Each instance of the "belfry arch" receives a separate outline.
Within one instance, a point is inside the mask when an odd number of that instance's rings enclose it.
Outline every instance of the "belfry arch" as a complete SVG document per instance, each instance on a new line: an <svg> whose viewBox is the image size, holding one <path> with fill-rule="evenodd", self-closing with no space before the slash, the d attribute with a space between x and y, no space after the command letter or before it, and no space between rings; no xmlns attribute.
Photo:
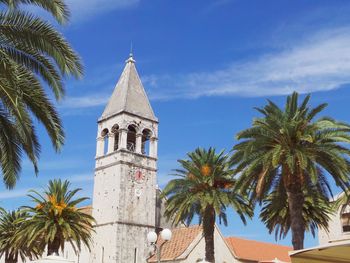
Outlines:
<svg viewBox="0 0 350 263"><path fill-rule="evenodd" d="M135 125L129 125L127 129L127 150L132 151L130 152L135 152L136 150L136 137L137 131Z"/></svg>
<svg viewBox="0 0 350 263"><path fill-rule="evenodd" d="M119 149L120 143L120 133L119 126L120 125L116 124L112 127L111 133L112 131L113 141L114 139L113 144L113 151L117 151Z"/></svg>
<svg viewBox="0 0 350 263"><path fill-rule="evenodd" d="M150 141L152 134L151 130L150 130L146 128L142 132L142 138L141 153L145 155L150 156Z"/></svg>

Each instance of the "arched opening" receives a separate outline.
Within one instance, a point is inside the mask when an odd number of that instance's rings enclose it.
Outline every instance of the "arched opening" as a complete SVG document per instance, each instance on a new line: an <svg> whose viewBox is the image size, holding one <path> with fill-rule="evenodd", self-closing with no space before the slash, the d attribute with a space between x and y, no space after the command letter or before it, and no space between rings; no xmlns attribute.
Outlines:
<svg viewBox="0 0 350 263"><path fill-rule="evenodd" d="M114 136L114 143L113 150L116 151L118 150L119 146L119 127L117 124L112 127L112 132Z"/></svg>
<svg viewBox="0 0 350 263"><path fill-rule="evenodd" d="M149 129L144 129L142 133L142 145L141 150L142 154L150 156L150 140L152 133Z"/></svg>
<svg viewBox="0 0 350 263"><path fill-rule="evenodd" d="M127 150L134 152L135 152L136 146L136 129L134 125L130 125L128 126L127 143Z"/></svg>
<svg viewBox="0 0 350 263"><path fill-rule="evenodd" d="M107 128L103 130L102 129L101 136L103 139L103 154L105 155L107 153L108 149L108 134L109 132Z"/></svg>
<svg viewBox="0 0 350 263"><path fill-rule="evenodd" d="M350 231L350 204L346 204L348 205L344 205L341 211L341 220L342 228L343 232L349 233Z"/></svg>

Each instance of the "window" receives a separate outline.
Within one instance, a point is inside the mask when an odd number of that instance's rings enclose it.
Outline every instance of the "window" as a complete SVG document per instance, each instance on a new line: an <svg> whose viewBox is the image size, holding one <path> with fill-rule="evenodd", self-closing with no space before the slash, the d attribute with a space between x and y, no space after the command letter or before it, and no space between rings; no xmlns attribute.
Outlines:
<svg viewBox="0 0 350 263"><path fill-rule="evenodd" d="M137 263L137 248L135 248L134 251L134 263Z"/></svg>
<svg viewBox="0 0 350 263"><path fill-rule="evenodd" d="M127 149L130 151L135 152L136 146L136 129L133 125L129 125L128 129L127 140Z"/></svg>
<svg viewBox="0 0 350 263"><path fill-rule="evenodd" d="M104 139L103 145L104 143L103 150L104 148L103 153L104 154L106 154L108 151L108 133L109 133L108 129L104 129L101 133L101 137Z"/></svg>
<svg viewBox="0 0 350 263"><path fill-rule="evenodd" d="M341 219L342 229L344 233L346 233L350 232L350 204L346 204L348 205L344 205L341 211Z"/></svg>
<svg viewBox="0 0 350 263"><path fill-rule="evenodd" d="M150 143L151 131L147 129L144 129L142 133L142 146L141 150L142 154L147 155L149 156L150 154Z"/></svg>
<svg viewBox="0 0 350 263"><path fill-rule="evenodd" d="M114 148L113 146L114 151L117 151L119 147L119 127L117 124L112 127L112 132L114 135Z"/></svg>

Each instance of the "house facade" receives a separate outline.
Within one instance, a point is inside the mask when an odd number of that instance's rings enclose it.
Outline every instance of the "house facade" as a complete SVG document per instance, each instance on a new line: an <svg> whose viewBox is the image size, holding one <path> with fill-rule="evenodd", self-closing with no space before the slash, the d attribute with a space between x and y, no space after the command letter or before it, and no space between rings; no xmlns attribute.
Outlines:
<svg viewBox="0 0 350 263"><path fill-rule="evenodd" d="M325 229L320 229L318 235L320 245L324 245L331 242L340 241L350 240L350 204L345 202L340 203L339 207L335 213L330 216L329 227L329 231L323 230ZM339 195L334 199L338 202L343 199L345 193Z"/></svg>

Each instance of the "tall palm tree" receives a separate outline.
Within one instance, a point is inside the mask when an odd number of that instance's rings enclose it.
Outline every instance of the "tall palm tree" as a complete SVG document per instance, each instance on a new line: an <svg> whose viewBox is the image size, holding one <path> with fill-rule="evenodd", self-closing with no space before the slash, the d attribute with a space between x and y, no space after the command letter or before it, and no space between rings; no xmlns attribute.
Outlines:
<svg viewBox="0 0 350 263"><path fill-rule="evenodd" d="M47 245L48 251L48 255L54 254L58 254L60 249L63 250L65 242L69 242L72 246L75 252L81 251L82 243L90 249L92 230L94 221L93 217L85 212L84 209L76 207L81 203L89 198L76 198L76 195L81 189L70 190L70 184L68 181L54 180L50 180L48 187L43 194L33 190L33 194L28 195L36 205L32 207L28 206L24 207L31 216L30 220L26 220L25 224L22 229L22 233L28 237L29 244L39 240L43 247Z"/></svg>
<svg viewBox="0 0 350 263"><path fill-rule="evenodd" d="M281 182L263 201L263 207L260 214L260 217L268 229L271 234L274 230L276 240L287 237L285 236L290 232L291 222L286 190ZM328 231L330 216L335 210L335 206L332 204L324 193L324 189L322 189L322 183L317 186L310 185L310 187L302 189L305 195L302 213L305 231L310 232L315 237L317 229L321 228ZM312 190L309 192L306 190Z"/></svg>
<svg viewBox="0 0 350 263"><path fill-rule="evenodd" d="M36 246L30 246L25 242L22 236L22 241L18 240L20 230L24 223L28 218L29 214L21 210L9 211L1 210L0 213L0 257L4 257L6 263L17 263L20 258L23 262L27 258L36 258L41 252L40 248Z"/></svg>
<svg viewBox="0 0 350 263"><path fill-rule="evenodd" d="M253 120L252 127L238 133L236 138L242 141L233 147L232 161L236 164L236 172L240 174L238 186L243 191L248 191L252 200L262 201L273 189L274 185L281 183L286 191L290 218L290 225L292 233L292 242L294 249L302 249L304 240L305 224L303 217L303 209L305 201L305 192L311 185L304 182L310 181L314 185L321 181L322 174L329 174L334 180L336 184L344 189L348 189L350 167L348 159L350 155L350 150L345 145L350 142L350 125L326 117L315 120L316 115L322 111L328 104L322 104L312 109L308 104L311 95L306 96L302 103L298 106L298 93L293 93L287 99L284 110L280 108L270 100L265 107L256 109L264 116ZM327 177L324 181L325 189L329 189Z"/></svg>
<svg viewBox="0 0 350 263"><path fill-rule="evenodd" d="M205 257L208 262L215 262L214 249L214 232L216 217L226 225L227 223L226 208L230 206L238 213L244 223L246 223L245 219L245 215L252 216L252 211L246 199L234 191L235 180L233 177L234 174L229 161L229 156L222 151L216 154L214 147L207 150L198 147L195 151L187 154L188 159L182 160L178 160L181 168L174 170L179 178L171 180L167 185L163 191L163 196L167 196L165 215L170 219L172 219L174 224L185 222L189 225L196 214L199 216L199 220L203 227L205 242Z"/></svg>
<svg viewBox="0 0 350 263"><path fill-rule="evenodd" d="M14 188L21 169L21 158L24 153L33 164L36 173L38 172L37 161L40 151L40 146L35 129L34 119L38 120L44 127L47 132L55 150L59 150L64 142L64 133L60 118L53 104L47 95L46 86L52 91L56 100L60 100L64 95L64 89L63 78L71 75L78 78L82 75L82 67L80 59L60 33L46 21L31 13L20 10L22 5L36 5L48 11L60 23L65 23L69 16L69 11L63 0L0 0L1 7L0 12L0 167L4 183L9 188Z"/></svg>

